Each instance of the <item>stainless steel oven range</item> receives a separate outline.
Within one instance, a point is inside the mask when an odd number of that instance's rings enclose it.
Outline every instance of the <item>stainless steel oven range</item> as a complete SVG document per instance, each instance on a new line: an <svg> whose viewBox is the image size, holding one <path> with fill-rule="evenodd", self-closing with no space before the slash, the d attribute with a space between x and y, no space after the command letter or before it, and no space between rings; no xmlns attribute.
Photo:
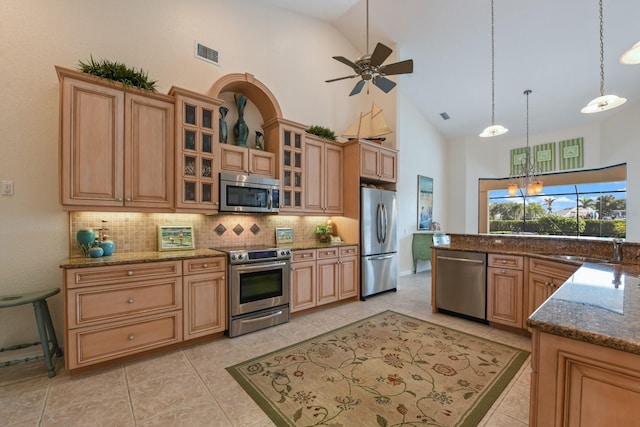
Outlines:
<svg viewBox="0 0 640 427"><path fill-rule="evenodd" d="M213 248L227 253L229 262L228 289L229 301L228 305L229 321L227 336L233 337L283 323L289 322L290 316L289 306L290 298L290 264L291 250L284 248L259 248L226 249Z"/></svg>

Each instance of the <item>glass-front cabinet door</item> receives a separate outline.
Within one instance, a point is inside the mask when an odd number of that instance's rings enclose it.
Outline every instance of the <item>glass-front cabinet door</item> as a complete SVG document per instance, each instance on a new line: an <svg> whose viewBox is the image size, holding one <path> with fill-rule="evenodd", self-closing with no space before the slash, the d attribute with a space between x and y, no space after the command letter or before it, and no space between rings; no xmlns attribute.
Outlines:
<svg viewBox="0 0 640 427"><path fill-rule="evenodd" d="M295 212L303 209L303 150L304 129L287 126L281 126L282 153L281 202L281 211L291 211Z"/></svg>
<svg viewBox="0 0 640 427"><path fill-rule="evenodd" d="M178 211L192 210L204 213L214 213L218 211L218 184L219 160L216 155L217 147L215 138L218 133L219 101L187 90L173 87L169 94L176 97L176 135L177 159L176 166L177 194L176 207Z"/></svg>

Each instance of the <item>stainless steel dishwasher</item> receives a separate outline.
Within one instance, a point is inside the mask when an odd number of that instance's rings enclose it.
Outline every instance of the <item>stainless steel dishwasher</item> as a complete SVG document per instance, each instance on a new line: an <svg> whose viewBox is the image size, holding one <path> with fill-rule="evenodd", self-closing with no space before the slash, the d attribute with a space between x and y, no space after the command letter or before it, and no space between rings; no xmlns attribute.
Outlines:
<svg viewBox="0 0 640 427"><path fill-rule="evenodd" d="M486 321L486 303L487 299L486 282L486 275L487 253L441 250L437 252L436 267L436 307L440 309Z"/></svg>

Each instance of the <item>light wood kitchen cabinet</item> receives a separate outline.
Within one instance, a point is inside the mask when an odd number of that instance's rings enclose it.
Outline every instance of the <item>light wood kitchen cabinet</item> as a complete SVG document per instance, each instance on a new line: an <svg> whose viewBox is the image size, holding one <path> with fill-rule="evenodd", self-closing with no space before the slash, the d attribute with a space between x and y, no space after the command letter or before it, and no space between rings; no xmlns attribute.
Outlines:
<svg viewBox="0 0 640 427"><path fill-rule="evenodd" d="M310 250L300 250L292 252L291 265L291 285L290 308L291 313L315 307L317 298L316 293L316 250L312 249Z"/></svg>
<svg viewBox="0 0 640 427"><path fill-rule="evenodd" d="M75 210L93 210L100 209L132 211L171 211L174 205L174 101L170 96L146 92L132 88L125 88L121 84L56 66L61 86L60 142L61 158L61 204Z"/></svg>
<svg viewBox="0 0 640 427"><path fill-rule="evenodd" d="M308 134L305 138L304 149L305 180L304 193L304 213L342 214L343 161L343 151L342 147L323 140Z"/></svg>
<svg viewBox="0 0 640 427"><path fill-rule="evenodd" d="M226 144L219 144L220 156L220 171L248 175L256 175L274 178L276 176L275 167L275 155L269 152Z"/></svg>
<svg viewBox="0 0 640 427"><path fill-rule="evenodd" d="M359 290L358 249L356 245L351 246L338 246L325 248L302 250L296 250L292 252L291 270L291 312L300 311L340 300L359 296Z"/></svg>
<svg viewBox="0 0 640 427"><path fill-rule="evenodd" d="M524 278L524 258L521 256L488 254L487 285L487 320L517 328L523 328Z"/></svg>
<svg viewBox="0 0 640 427"><path fill-rule="evenodd" d="M184 331L183 336L184 340L213 334L225 331L227 327L227 292L226 269L226 257L217 257L183 260L183 271Z"/></svg>
<svg viewBox="0 0 640 427"><path fill-rule="evenodd" d="M370 178L378 181L395 183L397 180L397 151L372 143L360 142L360 174L362 178Z"/></svg>
<svg viewBox="0 0 640 427"><path fill-rule="evenodd" d="M304 126L291 123L280 123L278 127L281 144L280 160L281 202L280 212L298 213L302 213L304 206L303 196L305 187L305 176L306 172L303 165L303 147L306 135Z"/></svg>
<svg viewBox="0 0 640 427"><path fill-rule="evenodd" d="M631 353L534 330L533 335L530 413L530 426L535 427L574 427L625 426L638 425L640 415L640 355Z"/></svg>
<svg viewBox="0 0 640 427"><path fill-rule="evenodd" d="M217 149L219 136L217 131L219 114L218 109L222 102L181 88L172 87L169 94L175 97L176 111L176 148L175 152L176 162L175 172L176 176L176 212L193 212L213 214L218 212L219 202L219 179L220 161Z"/></svg>
<svg viewBox="0 0 640 427"><path fill-rule="evenodd" d="M526 316L527 318L544 302L578 269L578 266L571 265L552 261L534 258L529 258L528 263L528 280L527 285L528 289L527 296Z"/></svg>
<svg viewBox="0 0 640 427"><path fill-rule="evenodd" d="M70 372L85 367L172 344L182 341L183 292L182 287L182 264L178 261L161 262L69 269L64 269L65 351L65 366Z"/></svg>

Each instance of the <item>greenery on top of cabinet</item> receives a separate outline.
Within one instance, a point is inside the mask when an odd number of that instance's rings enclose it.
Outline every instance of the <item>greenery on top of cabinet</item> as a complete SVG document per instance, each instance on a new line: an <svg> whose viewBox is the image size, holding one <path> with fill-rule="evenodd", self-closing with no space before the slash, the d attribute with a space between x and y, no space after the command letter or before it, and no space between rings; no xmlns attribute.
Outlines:
<svg viewBox="0 0 640 427"><path fill-rule="evenodd" d="M328 128L317 125L313 125L306 129L306 132L335 142L336 138L335 132Z"/></svg>
<svg viewBox="0 0 640 427"><path fill-rule="evenodd" d="M139 71L132 67L127 66L126 64L115 61L105 60L96 60L91 56L87 62L79 61L78 69L82 72L122 83L125 87L132 86L153 92L157 92L155 85L157 81L149 80L147 73L141 69Z"/></svg>

